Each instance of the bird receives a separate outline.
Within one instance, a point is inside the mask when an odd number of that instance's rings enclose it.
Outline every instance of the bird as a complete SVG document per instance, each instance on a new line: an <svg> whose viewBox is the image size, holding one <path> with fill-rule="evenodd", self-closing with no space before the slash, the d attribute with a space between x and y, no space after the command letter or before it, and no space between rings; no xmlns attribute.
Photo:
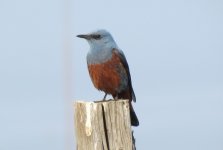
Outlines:
<svg viewBox="0 0 223 150"><path fill-rule="evenodd" d="M90 77L92 81L95 88L105 93L103 100L107 99L106 98L107 94L111 95L115 100L120 99L128 99L130 108L131 126L138 126L139 122L131 102L133 101L136 102L136 97L132 85L131 77L129 67L125 56L122 50L118 46L110 33L107 30L102 29L86 34L81 34L76 36L80 38L86 39L90 46L90 49L87 54L87 65Z"/></svg>

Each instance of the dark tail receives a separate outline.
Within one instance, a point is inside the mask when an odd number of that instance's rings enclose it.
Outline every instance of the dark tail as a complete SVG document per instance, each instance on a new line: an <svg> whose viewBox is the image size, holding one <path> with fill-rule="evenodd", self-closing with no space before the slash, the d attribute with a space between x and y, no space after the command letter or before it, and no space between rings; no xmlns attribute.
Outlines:
<svg viewBox="0 0 223 150"><path fill-rule="evenodd" d="M139 122L135 112L132 106L131 102L129 103L130 105L130 110L131 124L133 126L139 126Z"/></svg>
<svg viewBox="0 0 223 150"><path fill-rule="evenodd" d="M131 125L134 126L139 126L139 122L135 112L132 106L132 102L131 104L132 98L134 102L136 100L135 95L132 89L131 88L131 92L129 89L126 90L122 92L117 95L118 97L118 99L129 99L130 114L131 120ZM112 95L114 99L116 96L116 95Z"/></svg>

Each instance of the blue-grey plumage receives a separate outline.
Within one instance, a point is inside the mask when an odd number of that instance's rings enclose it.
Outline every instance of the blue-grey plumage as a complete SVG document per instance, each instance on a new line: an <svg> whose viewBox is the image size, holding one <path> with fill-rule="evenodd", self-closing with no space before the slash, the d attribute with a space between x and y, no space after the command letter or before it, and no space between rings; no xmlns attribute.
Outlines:
<svg viewBox="0 0 223 150"><path fill-rule="evenodd" d="M97 89L105 92L104 100L107 94L111 94L114 99L129 99L130 105L130 110L131 122L133 126L138 126L139 124L137 117L132 107L131 101L136 101L136 99L132 85L129 67L125 56L122 50L119 49L116 43L110 33L105 30L99 30L89 34L81 35L76 36L87 40L90 46L90 49L87 55L87 62L90 76L94 85Z"/></svg>

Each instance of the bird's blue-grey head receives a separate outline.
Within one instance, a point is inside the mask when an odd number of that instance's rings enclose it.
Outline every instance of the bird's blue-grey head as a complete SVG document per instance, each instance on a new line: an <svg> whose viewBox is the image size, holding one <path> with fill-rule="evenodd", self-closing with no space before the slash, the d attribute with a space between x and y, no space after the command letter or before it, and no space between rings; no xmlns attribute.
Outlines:
<svg viewBox="0 0 223 150"><path fill-rule="evenodd" d="M90 50L94 51L107 50L115 48L118 48L112 36L108 31L104 30L97 30L97 31L89 33L90 34L85 34L77 35L77 37L86 39L88 42L90 46Z"/></svg>
<svg viewBox="0 0 223 150"><path fill-rule="evenodd" d="M86 39L88 42L90 46L90 50L87 55L87 60L88 64L95 64L102 63L108 60L112 57L112 50L114 49L118 49L118 47L115 42L113 38L109 32L105 30L100 30L87 34L77 35L77 37Z"/></svg>

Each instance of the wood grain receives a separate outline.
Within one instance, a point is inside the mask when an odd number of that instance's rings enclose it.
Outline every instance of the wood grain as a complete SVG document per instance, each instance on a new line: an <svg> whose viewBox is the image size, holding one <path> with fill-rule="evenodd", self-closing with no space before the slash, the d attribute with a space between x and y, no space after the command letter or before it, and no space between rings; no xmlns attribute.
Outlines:
<svg viewBox="0 0 223 150"><path fill-rule="evenodd" d="M129 104L129 100L114 100L110 101L90 102L78 101L74 102L74 109L75 113L74 115L77 150L131 150L135 149L133 144L131 125L130 121Z"/></svg>

